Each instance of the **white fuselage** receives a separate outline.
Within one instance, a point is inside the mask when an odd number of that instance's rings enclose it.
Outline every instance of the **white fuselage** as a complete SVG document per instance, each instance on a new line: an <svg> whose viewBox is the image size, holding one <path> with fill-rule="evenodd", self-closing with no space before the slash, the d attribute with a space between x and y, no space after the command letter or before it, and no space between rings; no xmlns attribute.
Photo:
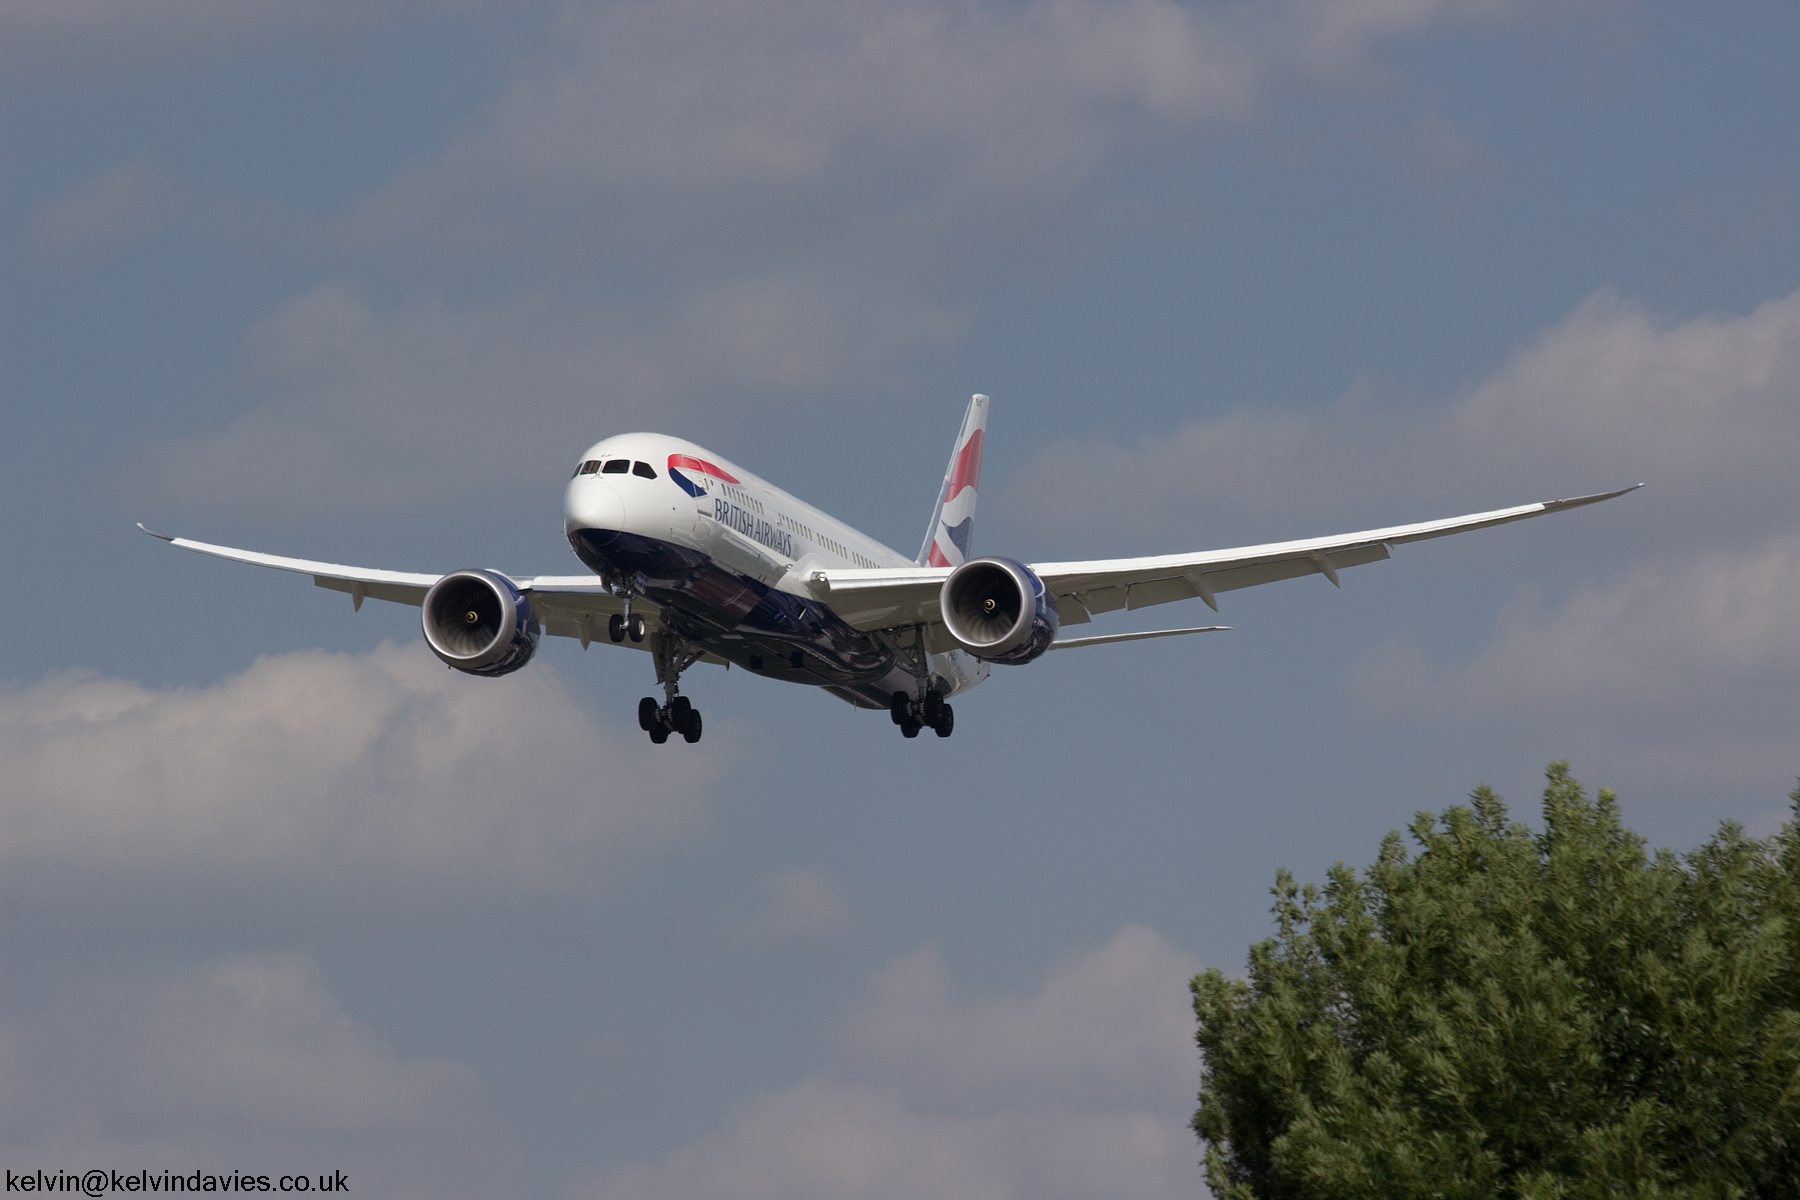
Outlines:
<svg viewBox="0 0 1800 1200"><path fill-rule="evenodd" d="M663 434L631 433L606 439L590 447L564 493L565 532L578 557L617 590L646 597L662 611L665 625L709 651L756 672L831 688L856 703L877 707L895 690L914 691L917 677L904 666L910 641L850 629L808 587L813 571L908 567L914 561L703 447ZM965 690L987 676L986 664L959 650L929 655L931 682L946 696Z"/></svg>

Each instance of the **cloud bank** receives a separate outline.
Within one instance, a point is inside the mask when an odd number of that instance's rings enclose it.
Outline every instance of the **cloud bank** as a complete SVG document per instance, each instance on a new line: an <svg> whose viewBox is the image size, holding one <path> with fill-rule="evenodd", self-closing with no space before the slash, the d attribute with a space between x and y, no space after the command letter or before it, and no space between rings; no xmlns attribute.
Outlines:
<svg viewBox="0 0 1800 1200"><path fill-rule="evenodd" d="M1185 1123L1199 1079L1186 986L1200 963L1142 926L1126 926L1095 951L1069 957L1029 995L961 997L936 951L929 946L896 960L873 978L839 1023L832 1065L785 1089L758 1096L739 1107L723 1128L655 1163L636 1164L569 1189L570 1200L703 1200L712 1196L748 1200L872 1200L930 1195L948 1200L1114 1196L1127 1200L1193 1196L1200 1188L1197 1150Z"/></svg>
<svg viewBox="0 0 1800 1200"><path fill-rule="evenodd" d="M0 1030L8 1050L0 1075L5 1117L0 1153L13 1171L113 1170L267 1174L347 1172L352 1189L393 1197L488 1197L522 1191L522 1166L475 1073L462 1063L402 1056L344 1010L326 989L316 962L303 953L261 953L196 964L69 979L0 1013Z"/></svg>
<svg viewBox="0 0 1800 1200"><path fill-rule="evenodd" d="M566 443L604 427L712 421L743 403L792 404L892 385L912 363L957 343L974 319L970 296L995 265L1041 267L1077 253L1097 215L1127 201L1107 168L1133 156L1197 154L1194 139L1255 120L1277 97L1365 77L1379 45L1444 22L1516 18L1516 9L1479 0L1373 0L1245 6L1150 0L1040 0L1006 5L959 0L658 1L559 7L538 50L520 56L498 94L436 155L408 165L341 214L333 237L360 279L388 275L394 303L367 304L355 282L324 282L268 318L248 339L241 380L248 408L225 426L160 437L138 458L138 479L172 501L299 511L393 509L428 504L451 491L464 429L493 429L482 460L496 486L533 484L560 466ZM1415 130L1407 152L1431 178L1478 169L1481 151L1440 119Z"/></svg>
<svg viewBox="0 0 1800 1200"><path fill-rule="evenodd" d="M384 645L365 655L304 652L261 658L247 670L200 689L151 689L129 681L67 673L0 693L0 864L6 868L293 883L479 889L519 895L582 891L701 824L699 796L718 774L729 747L653 761L639 736L622 736L600 725L549 669L536 665L503 680L474 680L443 668L421 645Z"/></svg>
<svg viewBox="0 0 1800 1200"><path fill-rule="evenodd" d="M1656 489L1643 498L1700 506L1794 497L1800 487L1782 465L1800 430L1800 292L1765 302L1746 315L1661 322L1610 291L1601 291L1521 350L1493 375L1439 409L1419 410L1381 403L1361 387L1324 411L1237 411L1122 447L1104 441L1060 443L1047 448L1005 485L1001 502L1020 523L1041 510L1089 535L1127 522L1173 531L1190 526L1193 513L1267 517L1318 513L1344 506L1425 517L1390 501L1503 505L1649 481ZM1129 494L1116 484L1127 477L1135 482Z"/></svg>

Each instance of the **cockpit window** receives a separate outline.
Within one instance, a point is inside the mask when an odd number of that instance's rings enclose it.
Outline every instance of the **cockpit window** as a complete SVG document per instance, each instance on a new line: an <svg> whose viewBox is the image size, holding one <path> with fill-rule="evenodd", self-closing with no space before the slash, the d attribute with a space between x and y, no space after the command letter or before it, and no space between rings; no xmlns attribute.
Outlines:
<svg viewBox="0 0 1800 1200"><path fill-rule="evenodd" d="M620 458L606 461L601 469L602 473L610 474L629 473L631 466L630 460Z"/></svg>
<svg viewBox="0 0 1800 1200"><path fill-rule="evenodd" d="M576 475L590 475L598 472L601 468L601 460L588 460L579 465Z"/></svg>
<svg viewBox="0 0 1800 1200"><path fill-rule="evenodd" d="M648 463L641 461L636 461L632 468L632 474L641 477L649 479L657 479L657 472Z"/></svg>

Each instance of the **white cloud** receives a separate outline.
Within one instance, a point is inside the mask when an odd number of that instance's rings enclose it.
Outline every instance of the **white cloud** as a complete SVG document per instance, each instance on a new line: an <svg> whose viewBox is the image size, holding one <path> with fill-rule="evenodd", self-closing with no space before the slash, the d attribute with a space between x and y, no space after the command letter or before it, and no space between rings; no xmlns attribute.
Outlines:
<svg viewBox="0 0 1800 1200"><path fill-rule="evenodd" d="M419 508L468 491L469 463L478 460L487 499L562 479L578 446L619 428L678 428L695 412L713 411L724 395L740 401L747 389L793 397L881 377L891 356L903 349L944 344L962 331L967 312L936 306L907 291L864 288L844 297L833 280L792 275L700 288L666 313L646 314L518 296L459 309L424 299L377 311L354 284L326 283L293 300L250 332L239 372L243 386L267 398L226 428L155 440L135 452L125 470L136 490L175 503L259 508L277 512Z"/></svg>
<svg viewBox="0 0 1800 1200"><path fill-rule="evenodd" d="M1771 804L1785 792L1800 769L1789 720L1800 684L1800 622L1792 598L1800 592L1800 530L1748 545L1664 556L1585 584L1555 604L1529 592L1503 609L1483 647L1466 659L1436 664L1412 638L1398 637L1365 653L1347 671L1346 682L1360 722L1435 730L1435 740L1512 741L1539 747L1537 762L1566 757L1604 766L1609 784L1638 793L1684 788L1703 796L1729 789Z"/></svg>
<svg viewBox="0 0 1800 1200"><path fill-rule="evenodd" d="M898 362L954 343L972 323L971 281L996 261L1044 264L1070 252L1107 202L1094 194L1114 158L1244 120L1279 81L1339 68L1384 38L1489 9L1455 0L1353 0L1256 8L1156 0L1044 0L998 5L966 0L789 0L778 3L657 1L559 7L538 52L519 61L498 96L432 160L411 165L353 207L336 228L342 250L371 259L459 263L531 280L530 291L500 289L449 305L422 291L395 306L371 307L353 286L329 283L293 300L251 334L244 361L250 410L226 427L159 438L137 454L136 479L168 500L301 511L393 509L432 503L463 481L443 464L464 459L469 429L491 430L481 448L485 475L497 488L537 485L563 468L568 443L631 423L666 428L740 404L746 392L801 401L892 382ZM1466 169L1471 150L1436 126L1431 171Z"/></svg>
<svg viewBox="0 0 1800 1200"><path fill-rule="evenodd" d="M1488 0L1336 0L1244 6L1153 0L1036 0L1003 6L968 0L785 0L779 3L662 0L645 4L572 7L562 11L546 52L524 63L488 112L436 160L406 171L359 209L347 229L373 246L413 245L448 254L515 254L529 247L629 261L727 263L878 257L886 270L924 278L1013 240L1095 176L1114 154L1200 128L1241 122L1298 79L1361 73L1378 43L1443 22L1520 14L1521 8ZM1028 238L1040 258L1049 239Z"/></svg>
<svg viewBox="0 0 1800 1200"><path fill-rule="evenodd" d="M604 729L547 667L535 666L498 681L450 672L417 643L358 655L306 652L263 658L242 673L198 689L150 689L129 681L62 673L0 693L0 861L8 868L86 869L116 877L145 872L332 885L348 881L400 886L448 885L530 893L590 889L628 862L695 828L701 818L697 797L721 769L718 749L650 757L648 743Z"/></svg>
<svg viewBox="0 0 1800 1200"><path fill-rule="evenodd" d="M1361 387L1322 412L1262 412L1244 409L1127 446L1066 442L1047 448L1003 487L998 500L1022 524L1040 512L1089 535L1124 525L1154 531L1191 530L1193 512L1292 516L1390 500L1432 501L1434 509L1409 516L1451 515L1434 507L1451 502L1503 504L1648 482L1657 500L1721 514L1731 508L1768 528L1773 503L1797 498L1787 450L1800 438L1800 292L1766 302L1742 317L1707 316L1666 324L1603 290L1519 352L1490 378L1435 412L1381 405Z"/></svg>
<svg viewBox="0 0 1800 1200"><path fill-rule="evenodd" d="M666 1L565 9L547 54L525 65L491 110L438 161L404 174L362 208L351 228L383 243L423 240L440 250L512 250L547 239L561 255L583 249L629 260L653 246L661 264L670 254L778 262L809 249L842 254L875 237L895 270L910 269L895 253L901 240L932 265L962 252L924 240L1003 197L1015 209L1041 191L1060 193L1092 172L1105 145L1135 119L1232 118L1248 101L1255 63L1202 9L1160 0L1059 0L1000 7L963 2L887 3L804 0L777 4Z"/></svg>
<svg viewBox="0 0 1800 1200"><path fill-rule="evenodd" d="M1038 989L1027 996L958 998L934 949L902 957L876 976L841 1024L833 1066L779 1092L760 1095L739 1108L723 1128L653 1164L637 1164L570 1189L570 1195L600 1200L810 1198L942 1197L949 1200L1114 1196L1129 1200L1195 1195L1200 1189L1197 1148L1186 1124L1199 1078L1186 985L1200 964L1145 928L1123 928L1104 947L1061 963Z"/></svg>
<svg viewBox="0 0 1800 1200"><path fill-rule="evenodd" d="M141 970L70 982L6 1013L3 1030L17 1051L7 1059L5 1085L13 1102L0 1150L11 1168L83 1171L98 1166L124 1170L277 1173L347 1171L352 1189L393 1196L489 1196L519 1189L522 1166L471 1069L455 1062L403 1057L339 1007L309 956L264 953L225 959L203 966Z"/></svg>
<svg viewBox="0 0 1800 1200"><path fill-rule="evenodd" d="M47 255L89 255L118 248L168 225L180 215L188 202L184 190L147 159L139 157L118 165L34 213L28 224L28 240L35 251Z"/></svg>
<svg viewBox="0 0 1800 1200"><path fill-rule="evenodd" d="M1546 6L1507 0L1315 0L1286 7L1281 25L1290 32L1298 59L1313 70L1323 74L1356 74L1370 70L1373 45L1383 39L1410 34L1439 21L1515 17Z"/></svg>
<svg viewBox="0 0 1800 1200"><path fill-rule="evenodd" d="M822 940L841 936L852 930L853 920L849 908L831 881L817 872L798 868L780 873L767 881L768 903L750 922L750 932L757 940L777 944Z"/></svg>
<svg viewBox="0 0 1800 1200"><path fill-rule="evenodd" d="M1181 1093L1195 1074L1193 1061L1170 1050L1192 1036L1184 983L1201 969L1196 959L1175 950L1148 928L1127 925L1096 951L1070 957L1052 969L1040 990L1028 996L957 998L948 971L935 949L927 947L895 961L877 975L846 1016L838 1040L843 1057L873 1072L906 1080L917 1093L956 1100L1040 1091L1139 1103Z"/></svg>
<svg viewBox="0 0 1800 1200"><path fill-rule="evenodd" d="M1450 712L1476 717L1528 705L1643 704L1679 699L1699 678L1741 681L1772 673L1800 677L1800 612L1793 600L1800 592L1800 532L1791 532L1749 549L1724 549L1643 565L1618 577L1583 584L1568 598L1548 609L1538 595L1520 598L1501 613L1489 643L1470 662L1442 671L1421 673L1413 650L1388 647L1366 659L1358 676L1360 696L1386 714L1413 716Z"/></svg>

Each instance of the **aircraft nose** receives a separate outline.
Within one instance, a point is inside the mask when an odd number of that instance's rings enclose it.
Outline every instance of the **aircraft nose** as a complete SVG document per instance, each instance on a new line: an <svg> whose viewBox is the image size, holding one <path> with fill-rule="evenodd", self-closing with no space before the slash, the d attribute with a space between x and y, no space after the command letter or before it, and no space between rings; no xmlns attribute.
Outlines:
<svg viewBox="0 0 1800 1200"><path fill-rule="evenodd" d="M615 534L625 527L625 505L618 492L609 483L593 477L582 477L571 483L565 503L565 532L571 535L584 530L606 535ZM596 541L591 533L587 540Z"/></svg>

